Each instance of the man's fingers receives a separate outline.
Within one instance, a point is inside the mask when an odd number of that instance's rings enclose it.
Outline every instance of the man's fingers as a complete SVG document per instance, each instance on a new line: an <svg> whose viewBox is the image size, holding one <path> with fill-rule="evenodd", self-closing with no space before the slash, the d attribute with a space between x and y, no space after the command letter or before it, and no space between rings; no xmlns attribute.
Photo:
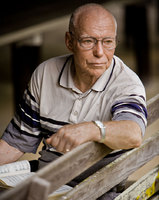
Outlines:
<svg viewBox="0 0 159 200"><path fill-rule="evenodd" d="M88 140L87 136L88 138L87 134L83 135L83 125L67 125L58 130L57 133L53 134L51 137L46 140L47 143L51 145L58 151L64 153L68 152L74 148L87 141ZM82 128L80 127L82 126Z"/></svg>
<svg viewBox="0 0 159 200"><path fill-rule="evenodd" d="M51 138L46 139L46 142L54 147L58 146L58 144L60 140L59 136L56 134L55 134L50 137Z"/></svg>

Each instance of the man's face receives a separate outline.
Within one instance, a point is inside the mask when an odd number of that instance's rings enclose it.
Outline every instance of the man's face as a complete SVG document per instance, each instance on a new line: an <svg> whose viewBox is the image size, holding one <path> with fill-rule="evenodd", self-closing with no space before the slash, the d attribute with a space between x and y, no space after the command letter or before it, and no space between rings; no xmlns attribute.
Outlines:
<svg viewBox="0 0 159 200"><path fill-rule="evenodd" d="M89 16L84 19L84 20L80 19L78 25L78 29L75 34L75 35L72 36L73 42L72 47L73 45L72 50L74 54L74 59L76 71L78 73L83 73L89 76L96 77L94 78L99 78L105 71L110 65L114 54L115 48L111 49L104 48L101 41L98 41L93 48L88 50L88 49L83 48L80 43L81 39L88 37L92 37L98 39L96 40L100 40L104 38L111 38L115 39L116 35L115 29L115 25L112 20L113 19L107 18L103 21L103 17L97 16L92 17L94 16L89 17Z"/></svg>

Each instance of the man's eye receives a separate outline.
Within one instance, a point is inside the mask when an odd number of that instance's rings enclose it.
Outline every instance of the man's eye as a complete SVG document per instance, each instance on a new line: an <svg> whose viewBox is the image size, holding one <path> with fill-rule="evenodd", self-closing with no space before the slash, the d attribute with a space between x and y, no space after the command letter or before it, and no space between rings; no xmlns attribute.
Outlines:
<svg viewBox="0 0 159 200"><path fill-rule="evenodd" d="M94 42L91 40L87 40L89 39L81 41L85 44L92 44Z"/></svg>
<svg viewBox="0 0 159 200"><path fill-rule="evenodd" d="M104 40L103 43L106 44L112 44L113 42L113 40Z"/></svg>

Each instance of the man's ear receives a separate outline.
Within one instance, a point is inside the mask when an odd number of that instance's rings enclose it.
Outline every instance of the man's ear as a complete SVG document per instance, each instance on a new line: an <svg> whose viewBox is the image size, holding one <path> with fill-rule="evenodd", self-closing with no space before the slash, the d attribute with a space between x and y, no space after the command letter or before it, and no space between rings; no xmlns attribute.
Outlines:
<svg viewBox="0 0 159 200"><path fill-rule="evenodd" d="M65 43L67 48L72 52L73 52L73 43L71 35L69 32L66 32L65 37Z"/></svg>

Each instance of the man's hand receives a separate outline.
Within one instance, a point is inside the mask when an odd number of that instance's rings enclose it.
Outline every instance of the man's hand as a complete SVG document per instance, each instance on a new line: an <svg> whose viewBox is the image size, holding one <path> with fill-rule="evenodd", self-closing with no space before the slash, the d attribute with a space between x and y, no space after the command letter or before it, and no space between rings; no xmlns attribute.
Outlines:
<svg viewBox="0 0 159 200"><path fill-rule="evenodd" d="M54 147L57 151L62 152L64 153L69 151L83 143L90 141L96 141L100 139L100 130L97 129L99 128L95 126L93 122L84 122L82 123L70 125L66 125L58 130L58 132L54 134L49 138L46 141L46 142ZM94 129L96 130L93 130Z"/></svg>

